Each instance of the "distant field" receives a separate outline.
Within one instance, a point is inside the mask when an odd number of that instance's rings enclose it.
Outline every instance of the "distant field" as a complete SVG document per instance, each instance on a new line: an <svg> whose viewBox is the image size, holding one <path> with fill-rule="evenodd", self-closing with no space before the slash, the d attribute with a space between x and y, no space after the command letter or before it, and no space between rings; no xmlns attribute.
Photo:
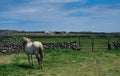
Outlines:
<svg viewBox="0 0 120 76"><path fill-rule="evenodd" d="M95 51L87 50L76 51L70 50L57 49L55 50L45 50L44 65L44 69L42 70L37 70L37 62L35 57L34 60L35 64L34 68L31 68L28 66L27 57L24 53L14 54L5 54L7 55L0 54L0 76L119 76L120 74L120 49L118 50L110 50L112 51L106 50L93 50Z"/></svg>
<svg viewBox="0 0 120 76"><path fill-rule="evenodd" d="M81 42L84 43L88 43L89 44L90 43L92 38L86 38L82 37L84 38L78 37L69 38L65 37L67 38L55 37L57 38L32 38L33 42L34 41L38 40L36 41L46 42L53 42L66 41L79 41L79 38ZM103 41L107 42L108 40L108 38L93 38L96 40L94 41L98 43L96 44L103 43L105 42ZM116 41L120 41L120 38L110 38L110 42ZM101 41L102 41L102 42L101 43Z"/></svg>

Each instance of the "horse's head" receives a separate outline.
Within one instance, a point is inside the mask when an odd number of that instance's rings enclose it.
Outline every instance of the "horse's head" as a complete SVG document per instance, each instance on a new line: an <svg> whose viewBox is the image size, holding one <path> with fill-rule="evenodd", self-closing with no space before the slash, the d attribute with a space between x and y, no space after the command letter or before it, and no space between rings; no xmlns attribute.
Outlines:
<svg viewBox="0 0 120 76"><path fill-rule="evenodd" d="M23 37L23 46L24 46L28 43L32 41L28 38L26 37Z"/></svg>

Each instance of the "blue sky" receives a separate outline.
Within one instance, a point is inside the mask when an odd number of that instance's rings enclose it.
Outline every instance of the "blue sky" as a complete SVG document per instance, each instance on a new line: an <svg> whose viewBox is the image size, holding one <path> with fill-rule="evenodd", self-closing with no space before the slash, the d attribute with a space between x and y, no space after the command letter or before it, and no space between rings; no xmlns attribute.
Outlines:
<svg viewBox="0 0 120 76"><path fill-rule="evenodd" d="M36 31L68 31L66 32L73 31L78 31L76 32L83 31L104 32L120 32L120 0L0 0L0 30L6 30L4 29L13 30L17 30Z"/></svg>

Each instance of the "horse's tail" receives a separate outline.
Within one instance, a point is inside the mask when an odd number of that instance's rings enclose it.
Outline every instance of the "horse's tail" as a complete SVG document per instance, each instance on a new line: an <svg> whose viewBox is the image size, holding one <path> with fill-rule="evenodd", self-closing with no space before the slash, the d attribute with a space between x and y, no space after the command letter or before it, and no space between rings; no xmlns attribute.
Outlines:
<svg viewBox="0 0 120 76"><path fill-rule="evenodd" d="M43 51L44 49L42 43L39 47L40 58L43 60L44 55Z"/></svg>

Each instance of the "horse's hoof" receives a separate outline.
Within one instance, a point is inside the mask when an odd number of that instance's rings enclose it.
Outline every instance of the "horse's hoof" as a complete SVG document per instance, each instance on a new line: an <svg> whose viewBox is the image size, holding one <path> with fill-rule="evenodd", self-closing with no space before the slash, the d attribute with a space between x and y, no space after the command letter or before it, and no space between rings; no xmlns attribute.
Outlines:
<svg viewBox="0 0 120 76"><path fill-rule="evenodd" d="M39 70L40 70L40 67L36 68Z"/></svg>
<svg viewBox="0 0 120 76"><path fill-rule="evenodd" d="M42 70L43 68L44 67L39 68Z"/></svg>
<svg viewBox="0 0 120 76"><path fill-rule="evenodd" d="M31 66L32 69L35 69L33 68L35 67Z"/></svg>
<svg viewBox="0 0 120 76"><path fill-rule="evenodd" d="M39 67L36 69L41 70L43 69L43 67Z"/></svg>

